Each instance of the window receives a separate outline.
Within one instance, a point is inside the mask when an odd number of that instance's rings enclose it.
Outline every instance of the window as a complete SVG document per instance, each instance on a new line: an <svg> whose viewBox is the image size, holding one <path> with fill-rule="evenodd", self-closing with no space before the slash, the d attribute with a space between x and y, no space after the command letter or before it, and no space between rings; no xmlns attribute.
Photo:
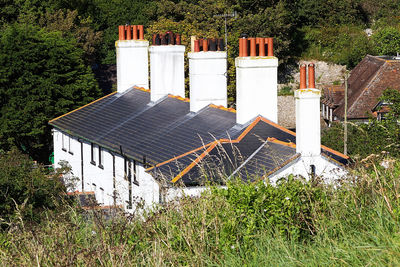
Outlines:
<svg viewBox="0 0 400 267"><path fill-rule="evenodd" d="M99 154L98 160L99 158L98 166L99 168L104 169L104 166L101 164L103 163L102 159L103 155L103 151L101 147L99 145L98 150L98 156Z"/></svg>
<svg viewBox="0 0 400 267"><path fill-rule="evenodd" d="M102 204L104 204L104 190L101 186L99 189L100 189L101 201Z"/></svg>
<svg viewBox="0 0 400 267"><path fill-rule="evenodd" d="M117 192L116 189L116 177L115 160L115 155L112 154L113 170L113 197L114 205L116 205Z"/></svg>
<svg viewBox="0 0 400 267"><path fill-rule="evenodd" d="M94 143L91 143L91 161L90 163L94 165L96 165L95 158L95 147Z"/></svg>
<svg viewBox="0 0 400 267"><path fill-rule="evenodd" d="M128 197L128 202L127 200L128 205L127 207L128 209L132 209L132 165L130 160L126 158L125 157L125 162L124 166L125 172L125 178L128 182L128 188L129 192Z"/></svg>
<svg viewBox="0 0 400 267"><path fill-rule="evenodd" d="M311 176L314 177L315 175L316 169L315 165L310 165L311 171Z"/></svg>
<svg viewBox="0 0 400 267"><path fill-rule="evenodd" d="M137 179L137 163L134 159L133 162L133 183L137 185L138 187L139 185L139 183Z"/></svg>
<svg viewBox="0 0 400 267"><path fill-rule="evenodd" d="M66 139L65 134L62 134L61 132L62 140L62 150L66 152L67 151L66 148L65 137Z"/></svg>
<svg viewBox="0 0 400 267"><path fill-rule="evenodd" d="M68 150L69 154L73 155L73 153L71 149L71 139L73 138L69 137L68 138Z"/></svg>

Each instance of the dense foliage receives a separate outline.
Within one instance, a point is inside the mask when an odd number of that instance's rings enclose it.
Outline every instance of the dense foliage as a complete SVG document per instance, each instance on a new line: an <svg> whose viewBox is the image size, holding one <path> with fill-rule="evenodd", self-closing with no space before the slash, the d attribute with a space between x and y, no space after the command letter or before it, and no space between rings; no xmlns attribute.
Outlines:
<svg viewBox="0 0 400 267"><path fill-rule="evenodd" d="M241 35L274 37L274 53L280 60L279 78L282 82L290 80L290 71L297 58L318 59L343 64L352 69L366 54L397 54L399 48L400 32L400 21L395 11L400 7L400 0L342 0L330 1L308 0L250 0L193 0L127 1L84 0L76 1L54 0L47 1L35 0L25 0L11 1L0 1L0 22L1 50L0 92L2 106L10 106L1 110L0 137L0 148L7 151L13 144L41 162L46 160L51 149L50 138L46 120L70 110L99 96L90 67L96 68L97 64L115 64L114 41L118 38L117 25L126 24L145 24L146 36L150 41L151 34L171 30L181 33L183 43L188 47L191 35L202 37L225 37L225 21L221 14L229 14L226 20L228 43L228 92L230 104L234 106L235 94L235 71L234 60L238 53L238 39ZM60 99L59 85L65 85L65 97ZM17 93L16 100L10 99L12 91ZM366 35L366 28L371 28L372 36Z"/></svg>
<svg viewBox="0 0 400 267"><path fill-rule="evenodd" d="M18 217L26 222L37 221L41 218L43 210L55 209L62 199L62 194L66 192L58 174L49 175L47 171L42 167L36 164L25 155L23 155L15 149L5 153L0 153L0 228L5 225L14 220L13 218Z"/></svg>
<svg viewBox="0 0 400 267"><path fill-rule="evenodd" d="M379 158L377 162L385 160L387 169L368 161L368 167L359 166L349 178L340 181L340 186L323 184L316 181L305 182L294 178L280 181L276 187L262 183L243 184L240 180L231 182L226 189L212 188L197 199L187 198L178 203L170 203L148 214L129 217L103 217L99 212L82 213L71 208L61 213L46 212L47 220L29 227L24 224L24 220L16 218L7 230L0 233L0 261L5 265L86 265L90 266L99 264L116 266L135 265L158 266L164 265L185 266L200 266L211 265L234 266L246 264L254 266L267 265L296 266L340 265L363 266L367 265L390 266L400 265L399 256L400 250L399 239L400 200L399 189L400 163L386 158Z"/></svg>
<svg viewBox="0 0 400 267"><path fill-rule="evenodd" d="M82 57L83 51L76 46L75 39L62 36L60 32L50 32L34 26L25 24L13 24L8 26L0 32L0 122L0 147L8 151L13 145L26 152L35 159L45 162L51 151L52 138L48 121L53 118L92 101L101 95L91 70L85 66Z"/></svg>
<svg viewBox="0 0 400 267"><path fill-rule="evenodd" d="M386 90L381 98L381 100L387 103L391 103L389 112L387 113L382 121L377 121L375 118L370 120L368 124L363 123L359 124L348 122L348 152L350 156L364 158L372 154L378 154L382 152L388 153L394 157L400 157L400 92L396 90ZM343 151L344 143L343 139L344 133L344 128L342 123L334 123L331 127L326 129L322 134L321 142L326 145L338 151Z"/></svg>

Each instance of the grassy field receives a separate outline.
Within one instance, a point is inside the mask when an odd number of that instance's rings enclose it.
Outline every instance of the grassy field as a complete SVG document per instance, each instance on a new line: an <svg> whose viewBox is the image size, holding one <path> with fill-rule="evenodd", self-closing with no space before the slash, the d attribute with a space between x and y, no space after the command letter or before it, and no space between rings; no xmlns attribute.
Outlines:
<svg viewBox="0 0 400 267"><path fill-rule="evenodd" d="M400 266L400 187L400 162L392 160L386 169L375 163L368 163L356 168L349 179L334 185L326 185L317 180L308 182L293 178L282 181L275 187L263 183L243 184L233 180L226 190L211 187L200 199L187 199L161 207L141 218L137 216L127 217L123 216L107 219L95 212L87 214L67 205L57 212L44 212L41 224L32 224L19 218L18 214L0 234L0 262L2 266L80 266L87 265L124 266L135 265L158 266L168 265L213 266L321 266L328 265L351 266Z"/></svg>

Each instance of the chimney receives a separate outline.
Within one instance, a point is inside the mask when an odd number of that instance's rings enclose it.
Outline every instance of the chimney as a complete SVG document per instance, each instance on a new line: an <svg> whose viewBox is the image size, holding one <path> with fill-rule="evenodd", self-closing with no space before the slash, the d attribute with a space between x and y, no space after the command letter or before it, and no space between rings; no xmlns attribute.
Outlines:
<svg viewBox="0 0 400 267"><path fill-rule="evenodd" d="M151 101L156 101L169 94L185 97L184 70L184 58L185 46L181 45L181 40L180 35L169 32L162 34L153 34L153 43L150 47L150 71L151 93Z"/></svg>
<svg viewBox="0 0 400 267"><path fill-rule="evenodd" d="M227 68L227 53L226 53L223 39L194 39L193 52L188 53L189 61L190 91L190 110L196 112L209 104L220 105L227 107L227 80L226 76Z"/></svg>
<svg viewBox="0 0 400 267"><path fill-rule="evenodd" d="M308 64L308 88L306 82L306 65L302 64L300 67L300 88L295 91L296 111L296 152L301 154L302 156L311 157L320 155L321 151L320 124L320 101L321 91L315 88L315 71L314 64Z"/></svg>
<svg viewBox="0 0 400 267"><path fill-rule="evenodd" d="M239 57L235 58L237 86L237 103L236 107L237 113L237 123L244 124L255 117L260 115L274 122L277 122L277 75L278 59L273 56L273 38L239 38Z"/></svg>
<svg viewBox="0 0 400 267"><path fill-rule="evenodd" d="M115 42L117 57L117 91L122 93L133 86L143 87L147 89L149 88L148 75L148 50L149 42L144 39L143 25L121 25L119 28L119 40Z"/></svg>

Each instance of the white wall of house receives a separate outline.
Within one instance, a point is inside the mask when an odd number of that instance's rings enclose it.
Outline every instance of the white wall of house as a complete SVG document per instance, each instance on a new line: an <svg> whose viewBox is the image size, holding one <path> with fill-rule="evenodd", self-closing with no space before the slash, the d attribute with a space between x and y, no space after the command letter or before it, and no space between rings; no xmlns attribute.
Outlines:
<svg viewBox="0 0 400 267"><path fill-rule="evenodd" d="M167 202L180 199L180 198L185 197L199 197L203 191L204 192L207 189L209 189L209 187L201 186L188 187L180 186L182 187L177 186L175 187L171 187L167 189L165 196L165 201Z"/></svg>
<svg viewBox="0 0 400 267"><path fill-rule="evenodd" d="M88 192L93 191L95 194L97 202L103 206L109 206L114 205L114 200L116 205L122 205L126 211L133 212L136 208L138 204L144 204L144 207L149 207L155 203L158 203L160 196L159 185L155 179L149 174L145 172L145 169L141 163L126 159L121 155L111 152L105 148L101 148L101 165L99 155L99 145L93 144L93 159L92 156L92 144L88 142L78 139L59 130L53 129L54 153L54 164L57 169L62 161L66 161L71 167L71 173L65 176L66 180L72 177L78 178L75 184L75 187L70 189L70 191ZM128 180L128 161L131 162L130 166L131 184ZM83 151L83 188L82 185L82 156L81 151ZM136 162L136 168L133 166Z"/></svg>
<svg viewBox="0 0 400 267"><path fill-rule="evenodd" d="M347 172L344 167L339 164L332 161L321 155L320 156L310 157L301 157L288 164L270 176L268 178L271 183L275 184L277 180L281 178L286 177L292 174L295 175L300 175L309 180L312 176L312 165L316 166L315 167L315 176L323 177L325 182L330 183L341 178L346 176Z"/></svg>
<svg viewBox="0 0 400 267"><path fill-rule="evenodd" d="M66 178L73 176L79 178L75 184L75 189L71 189L70 191L88 192L93 191L98 202L103 206L110 206L114 204L118 205L122 205L127 212L133 212L139 207L149 208L153 205L159 203L161 197L165 202L176 200L185 196L194 197L198 197L208 188L203 186L187 187L179 187L179 186L167 188L164 192L160 192L160 185L145 169L141 163L136 162L136 181L135 183L133 163L131 159L131 187L129 184L125 169L126 159L120 155L102 148L102 169L99 165L99 149L98 145L94 145L93 163L92 161L91 148L91 143L80 140L59 130L53 129L54 151L54 162L56 168L62 160L69 163L72 169L71 174L66 176ZM301 157L295 160L273 174L269 179L274 184L279 178L286 177L291 174L296 175L300 175L309 179L312 171L311 165L315 165L315 175L324 177L324 181L331 182L345 176L348 172L339 164L327 159L324 155L310 157ZM83 149L83 190L82 187L82 176L81 145ZM131 205L129 201L130 191L132 200ZM113 168L115 160L115 175ZM114 196L114 189L116 193Z"/></svg>

